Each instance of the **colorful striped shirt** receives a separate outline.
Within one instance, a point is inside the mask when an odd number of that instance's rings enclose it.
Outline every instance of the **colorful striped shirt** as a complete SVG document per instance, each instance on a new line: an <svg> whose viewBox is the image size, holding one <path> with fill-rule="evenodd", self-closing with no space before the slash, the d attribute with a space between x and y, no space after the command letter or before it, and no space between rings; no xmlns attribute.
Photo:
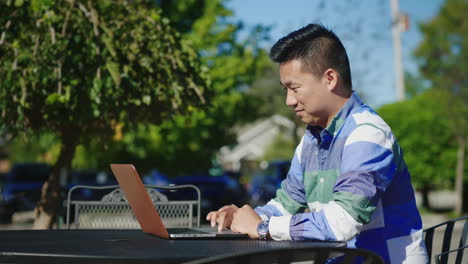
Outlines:
<svg viewBox="0 0 468 264"><path fill-rule="evenodd" d="M427 263L427 258L422 236L422 221L416 205L415 197L409 173L399 145L387 124L368 106L363 103L357 95L354 93L325 129L309 126L296 149L287 178L282 183L274 198L265 205L254 209L264 219L269 219L270 234L274 240L299 240L310 239L347 241L348 247L372 250L384 258L387 263Z"/></svg>

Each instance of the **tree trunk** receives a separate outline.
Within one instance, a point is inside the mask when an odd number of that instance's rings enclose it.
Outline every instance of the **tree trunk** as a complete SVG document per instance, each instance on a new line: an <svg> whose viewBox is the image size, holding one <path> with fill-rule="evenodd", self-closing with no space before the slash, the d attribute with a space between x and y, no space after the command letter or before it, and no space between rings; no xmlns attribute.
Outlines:
<svg viewBox="0 0 468 264"><path fill-rule="evenodd" d="M41 197L35 209L35 219L33 229L51 229L56 217L58 211L60 207L61 198L60 195L61 192L60 179L61 174L65 172L67 177L71 169L71 165L75 152L76 147L78 143L78 134L73 135L74 132L62 133L62 143L60 153L57 161L53 167L48 179L44 184L42 188Z"/></svg>
<svg viewBox="0 0 468 264"><path fill-rule="evenodd" d="M421 188L422 203L422 207L427 209L430 210L431 208L430 202L429 200L429 196L430 186L426 185Z"/></svg>
<svg viewBox="0 0 468 264"><path fill-rule="evenodd" d="M467 139L463 137L458 137L457 139L458 143L457 162L456 170L455 189L456 198L455 205L455 213L458 215L462 215L463 205L463 185L464 173L465 151Z"/></svg>

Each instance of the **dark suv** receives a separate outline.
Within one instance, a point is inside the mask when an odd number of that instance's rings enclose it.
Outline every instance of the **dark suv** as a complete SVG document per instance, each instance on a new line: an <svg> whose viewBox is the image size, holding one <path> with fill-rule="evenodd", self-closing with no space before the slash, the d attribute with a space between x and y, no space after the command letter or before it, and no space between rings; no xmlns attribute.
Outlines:
<svg viewBox="0 0 468 264"><path fill-rule="evenodd" d="M208 174L189 175L181 176L173 178L169 178L155 169L151 173L143 177L143 181L145 184L168 185L172 184L179 185L191 184L196 186L200 189L201 195L201 215L203 220L205 215L211 211L217 210L221 207L228 204L234 204L241 206L247 202L247 197L246 192L243 187L238 181L239 175L235 174L236 173L225 172L221 175L217 176L212 176Z"/></svg>
<svg viewBox="0 0 468 264"><path fill-rule="evenodd" d="M19 211L33 210L39 201L43 184L47 180L52 168L50 165L42 163L20 163L13 166L9 172L0 176L0 223L10 223L14 212ZM62 191L61 195L63 200L65 199L69 189L78 184L83 185L103 186L104 185L117 185L116 179L104 171L92 170L72 170L69 180L64 179L60 179L60 183L62 187ZM93 198L89 192L78 192L78 199L84 199L88 200Z"/></svg>
<svg viewBox="0 0 468 264"><path fill-rule="evenodd" d="M276 190L281 187L281 182L286 178L289 171L290 165L290 160L276 160L274 161L270 161L265 169L259 171L253 176L248 188L250 199L249 203L253 206L258 206L263 205L276 196Z"/></svg>
<svg viewBox="0 0 468 264"><path fill-rule="evenodd" d="M51 170L51 166L43 163L21 163L13 166L11 170L0 178L0 221L3 223L9 223L14 212L21 210L33 210L40 197L42 186L47 179Z"/></svg>

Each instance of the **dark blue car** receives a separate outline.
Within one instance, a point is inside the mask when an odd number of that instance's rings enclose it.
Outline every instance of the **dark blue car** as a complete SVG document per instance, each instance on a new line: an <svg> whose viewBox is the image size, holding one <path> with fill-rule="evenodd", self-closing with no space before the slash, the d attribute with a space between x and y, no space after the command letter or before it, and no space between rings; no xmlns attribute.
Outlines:
<svg viewBox="0 0 468 264"><path fill-rule="evenodd" d="M248 188L248 192L250 197L249 203L253 206L258 206L266 204L268 201L276 196L276 190L281 187L281 182L286 178L289 171L290 165L290 160L277 160L269 162L266 168L257 172L252 178Z"/></svg>
<svg viewBox="0 0 468 264"><path fill-rule="evenodd" d="M48 178L52 168L49 164L41 163L19 163L14 165L9 172L0 176L0 222L5 223L10 223L14 212L19 211L33 210L36 206L40 198L42 187L44 183ZM60 183L62 187L62 200L66 199L66 195L69 189L76 185L91 185L95 186L114 185L118 184L115 178L105 172L94 170L73 170L69 179L60 179ZM90 200L96 198L97 194L85 190L77 194L76 199Z"/></svg>
<svg viewBox="0 0 468 264"><path fill-rule="evenodd" d="M118 185L117 181L113 175L107 172L93 169L84 169L80 170L73 170L71 173L70 178L65 186L62 186L63 200L65 200L69 190L73 187L77 185L102 186L114 185ZM92 191L89 189L79 189L74 192L72 199L75 200L99 200L110 191L107 190L98 191Z"/></svg>
<svg viewBox="0 0 468 264"><path fill-rule="evenodd" d="M42 186L47 179L51 170L51 166L43 163L23 163L19 164L15 164L9 172L5 174L3 174L0 180L0 221L4 223L10 222L12 216L15 211L24 210L32 210L35 206L40 197Z"/></svg>
<svg viewBox="0 0 468 264"><path fill-rule="evenodd" d="M169 178L155 169L151 173L143 177L143 181L145 184L168 185L172 184L179 185L191 184L196 186L200 189L201 195L201 212L202 220L209 211L217 210L224 205L233 204L240 206L247 202L247 194L245 190L238 180L238 175L226 172L219 176L212 176L208 174L189 175L181 176L173 178Z"/></svg>

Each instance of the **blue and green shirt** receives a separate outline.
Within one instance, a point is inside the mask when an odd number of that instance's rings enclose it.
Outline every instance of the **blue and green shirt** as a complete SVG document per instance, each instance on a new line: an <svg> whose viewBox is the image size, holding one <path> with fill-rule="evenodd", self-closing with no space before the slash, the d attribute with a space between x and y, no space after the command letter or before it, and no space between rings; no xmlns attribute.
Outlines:
<svg viewBox="0 0 468 264"><path fill-rule="evenodd" d="M269 219L270 235L276 240L299 240L310 239L347 241L348 247L369 249L377 253L385 259L387 263L426 263L427 258L422 237L422 221L416 205L415 197L409 173L399 145L387 124L368 106L354 93L325 130L309 125L295 152L287 178L282 183L274 198L264 206L254 209L264 219Z"/></svg>

